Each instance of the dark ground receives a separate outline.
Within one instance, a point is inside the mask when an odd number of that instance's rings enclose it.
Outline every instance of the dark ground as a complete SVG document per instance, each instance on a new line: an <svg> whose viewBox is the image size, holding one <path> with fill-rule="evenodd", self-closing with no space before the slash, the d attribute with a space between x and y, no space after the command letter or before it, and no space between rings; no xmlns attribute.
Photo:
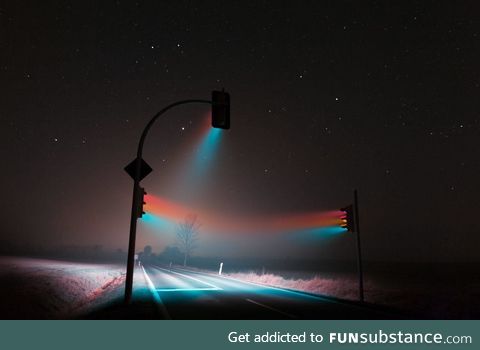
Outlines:
<svg viewBox="0 0 480 350"><path fill-rule="evenodd" d="M123 292L124 265L98 264L39 259L13 258L0 258L0 319L56 319L60 318L115 319L154 319L163 317L158 311L142 274L137 273L135 279L137 298L132 307L125 307L122 302ZM371 265L367 265L365 277L366 287L366 301L377 308L391 312L392 318L433 319L480 319L480 275L476 265L470 264L416 265L411 264L398 268L402 265L384 265L383 269L373 270ZM355 274L332 272L320 275L334 278L340 287L346 281L351 280L355 288ZM308 278L312 272L303 272L303 275L291 271L267 269L267 273L273 273L286 278ZM173 302L176 308L182 308L181 298ZM334 314L329 314L328 318L336 318Z"/></svg>

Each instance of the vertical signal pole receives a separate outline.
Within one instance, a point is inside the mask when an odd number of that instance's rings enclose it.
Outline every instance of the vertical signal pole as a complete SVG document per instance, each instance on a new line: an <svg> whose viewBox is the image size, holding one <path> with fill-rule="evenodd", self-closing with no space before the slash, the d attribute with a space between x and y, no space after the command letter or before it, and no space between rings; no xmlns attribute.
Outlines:
<svg viewBox="0 0 480 350"><path fill-rule="evenodd" d="M364 300L364 290L363 275L362 260L361 251L360 228L359 220L358 201L358 196L356 188L354 191L354 201L355 223L355 228L357 239L357 263L359 283L359 298L362 303Z"/></svg>
<svg viewBox="0 0 480 350"><path fill-rule="evenodd" d="M129 236L128 257L127 266L125 294L125 301L127 304L131 302L133 285L134 261L135 253L136 231L137 221L138 203L137 203L139 187L140 169L140 159L137 159L135 170L135 175L133 189L133 195L131 212L130 231Z"/></svg>
<svg viewBox="0 0 480 350"><path fill-rule="evenodd" d="M152 171L152 168L141 158L143 141L141 141L137 155L137 157L128 165L123 169L130 175L134 181L133 188L131 215L129 241L128 253L125 288L125 303L130 304L132 297L133 280L135 257L135 247L136 235L137 219L142 217L145 191L140 185L140 181Z"/></svg>
<svg viewBox="0 0 480 350"><path fill-rule="evenodd" d="M230 96L226 91L212 91L212 100L202 100L198 99L184 100L173 103L165 107L152 117L144 129L139 142L137 152L137 157L128 165L124 169L131 177L134 181L133 188L133 194L131 215L127 264L125 290L124 300L126 304L130 303L132 299L133 280L134 268L137 219L142 217L144 189L140 187L140 183L144 177L150 173L152 169L142 158L143 146L147 135L150 129L156 120L167 111L174 107L189 103L199 103L212 105L212 127L223 129L230 129Z"/></svg>

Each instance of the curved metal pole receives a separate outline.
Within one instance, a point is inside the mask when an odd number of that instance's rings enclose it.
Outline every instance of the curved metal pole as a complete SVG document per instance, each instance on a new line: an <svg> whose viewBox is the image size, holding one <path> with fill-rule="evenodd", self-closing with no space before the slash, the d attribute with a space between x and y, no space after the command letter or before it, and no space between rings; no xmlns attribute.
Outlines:
<svg viewBox="0 0 480 350"><path fill-rule="evenodd" d="M158 112L148 123L144 129L141 136L138 147L137 154L137 158L141 158L142 155L144 142L147 135L150 129L157 119L163 114L170 109L177 106L182 104L193 103L206 103L210 104L213 103L209 100L194 99L190 99L188 100L184 100L173 103L167 106Z"/></svg>
<svg viewBox="0 0 480 350"><path fill-rule="evenodd" d="M176 106L189 103L205 103L212 104L210 100L191 99L189 100L184 100L173 103L167 106L154 115L152 119L147 124L143 131L138 145L136 163L134 176L133 195L131 213L130 230L128 252L127 266L125 288L125 303L129 304L132 298L133 278L135 259L136 228L137 220L137 209L138 205L137 201L139 197L139 191L144 191L140 189L141 173L141 161L144 143L149 130L158 118L167 111Z"/></svg>

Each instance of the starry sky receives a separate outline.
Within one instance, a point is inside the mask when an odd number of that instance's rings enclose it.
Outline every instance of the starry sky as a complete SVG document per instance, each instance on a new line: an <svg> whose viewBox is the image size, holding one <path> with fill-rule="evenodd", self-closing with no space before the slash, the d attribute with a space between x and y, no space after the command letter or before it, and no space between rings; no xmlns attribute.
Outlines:
<svg viewBox="0 0 480 350"><path fill-rule="evenodd" d="M353 189L358 188L366 260L430 261L479 261L480 225L476 219L479 208L480 134L480 36L479 5L474 1L252 1L20 1L8 0L0 3L0 139L2 197L0 215L0 240L35 245L101 244L112 249L127 247L132 183L122 168L134 158L138 139L146 122L166 104L187 98L209 99L211 90L224 88L232 94L231 129L225 133L214 164L198 187L190 204L233 214L299 212L339 208L351 202ZM145 145L144 157L155 171L143 182L148 192L182 202L175 179L192 150L192 141L209 112L209 106L194 105L176 108L154 126ZM344 236L321 251L325 256L349 257L353 237ZM163 245L154 234L139 232L139 246L149 243L159 250ZM291 254L303 254L296 247Z"/></svg>

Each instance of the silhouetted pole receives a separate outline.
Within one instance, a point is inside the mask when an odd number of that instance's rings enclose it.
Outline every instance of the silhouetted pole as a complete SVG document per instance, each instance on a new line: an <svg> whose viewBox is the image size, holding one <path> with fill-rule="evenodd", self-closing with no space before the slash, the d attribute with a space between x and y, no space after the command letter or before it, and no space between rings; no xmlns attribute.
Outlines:
<svg viewBox="0 0 480 350"><path fill-rule="evenodd" d="M133 196L131 214L130 228L129 241L128 251L127 266L126 276L125 297L125 303L130 303L132 295L133 281L133 275L135 258L135 250L137 218L136 212L137 204L137 192L139 189L140 167L141 166L137 165L136 170L136 175L134 180L133 191ZM137 164L141 164L140 163L137 158Z"/></svg>
<svg viewBox="0 0 480 350"><path fill-rule="evenodd" d="M361 249L360 228L359 219L358 200L358 196L357 191L355 188L354 193L355 223L356 227L357 245L357 263L359 283L359 297L360 301L364 302L364 290L363 275L362 260Z"/></svg>
<svg viewBox="0 0 480 350"><path fill-rule="evenodd" d="M212 104L212 101L208 100L183 100L171 104L160 111L150 120L143 131L138 145L136 162L134 176L133 195L131 215L128 253L125 292L125 303L130 303L132 297L133 279L135 256L136 228L137 222L138 191L140 191L140 185L142 169L142 155L144 142L149 130L154 123L163 113L176 106L189 103L203 103Z"/></svg>

